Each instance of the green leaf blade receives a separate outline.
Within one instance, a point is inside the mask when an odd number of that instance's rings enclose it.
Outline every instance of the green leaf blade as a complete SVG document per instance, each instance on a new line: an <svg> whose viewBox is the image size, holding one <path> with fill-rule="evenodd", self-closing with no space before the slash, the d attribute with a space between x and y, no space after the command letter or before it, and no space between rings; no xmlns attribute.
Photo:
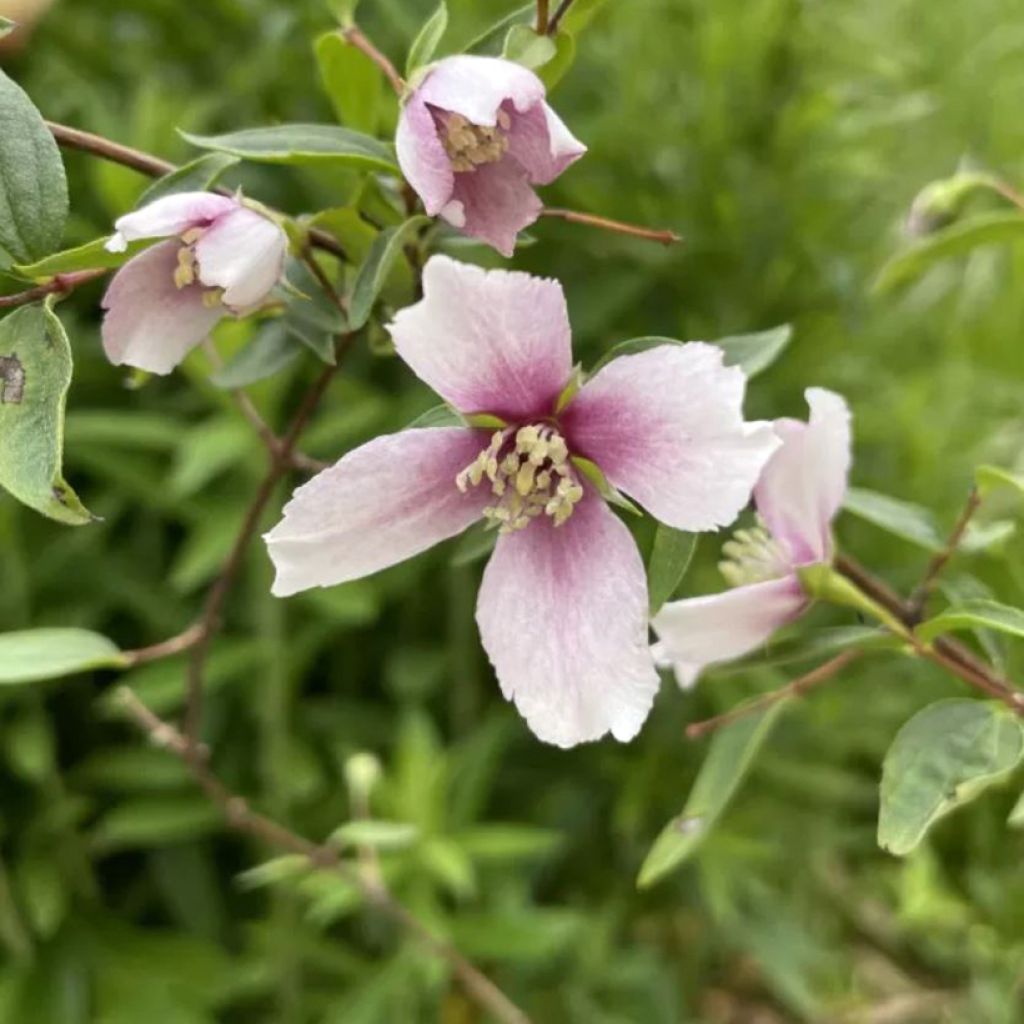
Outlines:
<svg viewBox="0 0 1024 1024"><path fill-rule="evenodd" d="M926 643L946 633L961 630L990 629L1024 639L1024 611L989 599L974 599L952 606L920 625L916 633Z"/></svg>
<svg viewBox="0 0 1024 1024"><path fill-rule="evenodd" d="M698 535L678 530L659 523L656 530L654 542L648 565L648 583L650 614L655 615L674 594L688 571L697 546Z"/></svg>
<svg viewBox="0 0 1024 1024"><path fill-rule="evenodd" d="M44 628L0 634L0 685L27 683L53 679L99 668L117 668L126 666L125 658L114 644L104 636L87 630L72 628Z"/></svg>
<svg viewBox="0 0 1024 1024"><path fill-rule="evenodd" d="M185 164L151 184L142 194L136 204L136 208L144 206L168 195L197 191L205 191L211 189L227 171L238 164L240 158L229 153L213 152L199 157Z"/></svg>
<svg viewBox="0 0 1024 1024"><path fill-rule="evenodd" d="M382 289L404 246L411 236L430 220L425 215L415 215L396 227L385 229L374 240L366 260L360 269L352 289L349 305L349 330L358 330L367 323L374 304Z"/></svg>
<svg viewBox="0 0 1024 1024"><path fill-rule="evenodd" d="M431 61L448 26L449 15L445 0L441 1L420 29L410 47L406 64L406 78L410 77L419 69Z"/></svg>

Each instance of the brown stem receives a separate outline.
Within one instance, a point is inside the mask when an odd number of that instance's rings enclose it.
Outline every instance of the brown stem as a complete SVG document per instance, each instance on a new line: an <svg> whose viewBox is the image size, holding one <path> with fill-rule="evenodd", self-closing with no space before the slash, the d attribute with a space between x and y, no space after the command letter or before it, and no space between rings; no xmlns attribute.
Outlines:
<svg viewBox="0 0 1024 1024"><path fill-rule="evenodd" d="M582 224L621 234L657 242L667 246L682 241L681 236L670 230L648 229L596 215L560 208L545 207L542 211L542 216L559 218L574 223Z"/></svg>
<svg viewBox="0 0 1024 1024"><path fill-rule="evenodd" d="M393 897L383 884L366 876L350 863L342 860L338 849L328 844L317 844L297 834L272 819L253 810L244 798L230 791L211 770L204 751L169 723L158 717L127 687L122 687L119 694L124 709L137 726L147 733L153 743L166 749L181 759L207 797L219 808L229 828L254 836L270 846L306 857L314 868L333 871L358 888L369 902L394 920L435 954L446 961L467 992L488 1012L504 1024L530 1024L529 1019L493 982L455 948L436 934Z"/></svg>
<svg viewBox="0 0 1024 1024"><path fill-rule="evenodd" d="M0 309L13 308L42 300L51 295L63 295L69 293L78 287L108 274L108 269L98 268L57 275L46 283L19 293L0 296Z"/></svg>
<svg viewBox="0 0 1024 1024"><path fill-rule="evenodd" d="M995 191L996 191L1011 203L1024 211L1024 195L1022 195L1007 183L999 179L993 179L991 184Z"/></svg>
<svg viewBox="0 0 1024 1024"><path fill-rule="evenodd" d="M536 25L535 30L538 35L547 35L549 31L549 4L548 0L536 0Z"/></svg>
<svg viewBox="0 0 1024 1024"><path fill-rule="evenodd" d="M313 275L327 298L342 314L347 320L347 307L344 299L340 296L311 251L305 250L302 255L303 262Z"/></svg>
<svg viewBox="0 0 1024 1024"><path fill-rule="evenodd" d="M123 652L122 657L126 663L125 667L131 667L180 654L194 647L202 638L204 630L203 623L197 622L179 634L161 642L145 648Z"/></svg>
<svg viewBox="0 0 1024 1024"><path fill-rule="evenodd" d="M405 89L405 83L393 64L369 39L356 25L339 30L342 38L348 43L366 54L384 73L397 95L401 96Z"/></svg>
<svg viewBox="0 0 1024 1024"><path fill-rule="evenodd" d="M266 476L249 506L231 550L216 580L208 593L200 620L201 633L196 643L191 646L187 677L185 732L188 742L198 747L201 721L205 663L210 641L218 626L225 601L243 561L246 551L258 528L261 517L272 497L278 483L292 465L292 455L301 434L336 370L336 365L325 369L304 398L288 430L281 439ZM346 336L341 348L347 348L353 336Z"/></svg>
<svg viewBox="0 0 1024 1024"><path fill-rule="evenodd" d="M547 34L550 36L556 34L562 21L572 4L574 0L562 0L550 20L547 29Z"/></svg>
<svg viewBox="0 0 1024 1024"><path fill-rule="evenodd" d="M861 656L865 652L858 650L850 650L840 654L795 680L787 684L722 714L700 721L692 723L686 727L685 733L688 739L696 739L747 716L758 712L786 698L802 695L814 687L831 679L849 664Z"/></svg>
<svg viewBox="0 0 1024 1024"><path fill-rule="evenodd" d="M115 142L99 135L47 120L47 126L60 146L84 152L133 169L149 177L160 178L178 169L176 165L147 153ZM331 253L340 259L347 260L346 252L339 242L326 232L314 229L309 231L310 243L317 248ZM214 191L224 195L233 195L232 190L217 187Z"/></svg>
<svg viewBox="0 0 1024 1024"><path fill-rule="evenodd" d="M909 610L919 620L937 583L937 579L957 550L972 518L982 501L979 491L976 487L972 487L964 507L942 550L934 556L928 566L924 578L912 596L909 605Z"/></svg>

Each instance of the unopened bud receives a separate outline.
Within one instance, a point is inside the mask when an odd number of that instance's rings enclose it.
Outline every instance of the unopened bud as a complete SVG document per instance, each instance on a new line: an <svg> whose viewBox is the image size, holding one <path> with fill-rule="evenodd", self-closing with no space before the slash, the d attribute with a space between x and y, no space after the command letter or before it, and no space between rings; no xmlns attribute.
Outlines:
<svg viewBox="0 0 1024 1024"><path fill-rule="evenodd" d="M950 225L960 217L969 198L980 189L993 189L994 179L989 175L975 172L957 173L948 179L932 182L919 192L913 202L905 223L905 233L912 238L923 237Z"/></svg>
<svg viewBox="0 0 1024 1024"><path fill-rule="evenodd" d="M345 779L353 803L365 803L382 776L383 772L380 762L376 756L370 753L362 752L348 758L344 766Z"/></svg>

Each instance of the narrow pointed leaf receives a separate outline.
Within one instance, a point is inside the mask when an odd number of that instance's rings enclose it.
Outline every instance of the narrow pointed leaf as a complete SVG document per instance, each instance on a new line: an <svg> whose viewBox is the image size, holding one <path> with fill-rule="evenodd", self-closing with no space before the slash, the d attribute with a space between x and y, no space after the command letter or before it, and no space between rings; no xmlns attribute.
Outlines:
<svg viewBox="0 0 1024 1024"><path fill-rule="evenodd" d="M405 244L419 228L430 222L428 217L417 215L408 219L401 225L382 231L375 239L366 260L360 269L352 290L349 305L349 330L357 330L365 325L368 320L374 304Z"/></svg>
<svg viewBox="0 0 1024 1024"><path fill-rule="evenodd" d="M648 565L648 583L650 610L652 617L675 594L690 565L697 546L698 535L678 530L659 523L656 530L654 542Z"/></svg>
<svg viewBox="0 0 1024 1024"><path fill-rule="evenodd" d="M919 626L916 632L921 639L927 642L945 633L962 630L990 629L1024 639L1024 611L992 600L976 599L952 606Z"/></svg>
<svg viewBox="0 0 1024 1024"><path fill-rule="evenodd" d="M431 61L447 28L449 19L447 6L445 0L441 1L421 28L410 47L406 65L406 77L411 77L414 72Z"/></svg>
<svg viewBox="0 0 1024 1024"><path fill-rule="evenodd" d="M763 372L773 364L788 346L792 338L792 326L785 324L764 331L716 339L713 343L725 351L725 365L738 365L749 379Z"/></svg>
<svg viewBox="0 0 1024 1024"><path fill-rule="evenodd" d="M382 73L368 56L344 40L338 32L328 32L319 37L314 45L322 85L339 121L346 126L372 135L378 128L384 93Z"/></svg>
<svg viewBox="0 0 1024 1024"><path fill-rule="evenodd" d="M112 252L105 248L110 236L105 236L79 246L58 252L32 263L16 265L13 269L21 276L39 282L44 282L59 274L65 274L88 269L119 268L139 252L153 244L151 239L130 242L124 252Z"/></svg>
<svg viewBox="0 0 1024 1024"><path fill-rule="evenodd" d="M87 630L72 628L41 628L0 634L0 684L15 684L58 678L98 668L123 668L126 660L116 646L104 636Z"/></svg>
<svg viewBox="0 0 1024 1024"><path fill-rule="evenodd" d="M177 169L154 182L143 192L136 204L137 209L167 195L189 192L209 190L218 182L224 173L239 162L239 157L226 153L215 152L201 156Z"/></svg>

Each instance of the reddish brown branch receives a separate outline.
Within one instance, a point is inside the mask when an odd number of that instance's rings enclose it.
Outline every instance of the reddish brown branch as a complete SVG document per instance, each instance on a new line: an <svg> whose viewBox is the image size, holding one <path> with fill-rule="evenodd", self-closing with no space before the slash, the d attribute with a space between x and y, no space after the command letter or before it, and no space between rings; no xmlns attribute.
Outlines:
<svg viewBox="0 0 1024 1024"><path fill-rule="evenodd" d="M394 65L369 39L358 26L353 25L339 30L342 38L348 43L358 49L371 59L383 72L397 95L401 96L405 89L405 82L396 69Z"/></svg>
<svg viewBox="0 0 1024 1024"><path fill-rule="evenodd" d="M549 31L549 0L536 0L536 17L535 30L538 35L547 35Z"/></svg>
<svg viewBox="0 0 1024 1024"><path fill-rule="evenodd" d="M681 236L669 229L651 229L629 224L601 216L560 208L545 207L542 211L542 216L559 218L566 221L590 226L612 232L656 242L667 246L682 241Z"/></svg>
<svg viewBox="0 0 1024 1024"><path fill-rule="evenodd" d="M922 582L911 597L909 610L918 618L920 618L942 572L959 547L971 520L981 503L982 499L977 488L972 486L964 507L942 550L934 556L929 564Z"/></svg>
<svg viewBox="0 0 1024 1024"><path fill-rule="evenodd" d="M21 292L9 295L0 295L0 309L13 308L43 300L51 295L61 295L68 294L76 288L99 278L108 273L108 269L90 269L55 276L46 283Z"/></svg>
<svg viewBox="0 0 1024 1024"><path fill-rule="evenodd" d="M130 667L174 656L190 649L201 641L204 630L203 624L197 622L179 634L166 640L148 647L131 651L123 652L122 656L126 661L125 667Z"/></svg>
<svg viewBox="0 0 1024 1024"><path fill-rule="evenodd" d="M547 27L547 33L550 37L556 34L560 26L563 19L575 0L562 0L550 20Z"/></svg>

